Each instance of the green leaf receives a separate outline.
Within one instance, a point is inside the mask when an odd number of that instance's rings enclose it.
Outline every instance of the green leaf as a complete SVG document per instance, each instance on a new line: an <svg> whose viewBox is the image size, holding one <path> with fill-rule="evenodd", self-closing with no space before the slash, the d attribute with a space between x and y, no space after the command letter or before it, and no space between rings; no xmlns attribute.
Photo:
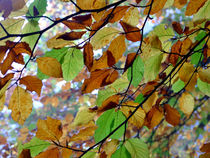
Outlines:
<svg viewBox="0 0 210 158"><path fill-rule="evenodd" d="M112 131L122 123L122 122L126 120L126 118L121 111L119 111L115 112L113 108L114 113L114 117L112 118L114 118L113 123L113 127L112 125L111 131ZM125 126L124 125L120 127L110 138L115 139L120 139L124 133L125 129Z"/></svg>
<svg viewBox="0 0 210 158"><path fill-rule="evenodd" d="M30 4L28 12L26 16L42 16L46 11L47 4L47 0L34 0L34 2ZM40 18L33 18L32 20L38 21Z"/></svg>
<svg viewBox="0 0 210 158"><path fill-rule="evenodd" d="M210 96L210 84L207 83L202 81L199 79L198 78L197 83L198 87L200 91L209 96Z"/></svg>
<svg viewBox="0 0 210 158"><path fill-rule="evenodd" d="M147 59L144 64L145 64L144 67L145 65L144 72L144 77L146 82L151 81L155 79L156 79L157 76L159 72L161 64L161 59L162 61L163 55L160 53L159 53L155 55L150 57L149 59L148 57L148 61Z"/></svg>
<svg viewBox="0 0 210 158"><path fill-rule="evenodd" d="M18 140L17 143L18 156L22 151L23 149L23 145L22 142Z"/></svg>
<svg viewBox="0 0 210 158"><path fill-rule="evenodd" d="M132 139L128 139L125 143L125 146L127 150L128 150L131 155L132 158L149 158L149 150L147 144L145 143L141 140L137 138L130 138Z"/></svg>
<svg viewBox="0 0 210 158"><path fill-rule="evenodd" d="M69 81L73 80L78 74L82 69L84 65L83 59L83 55L81 51L79 49L71 48L69 50L64 57L64 63L63 61L62 66L63 76L64 80Z"/></svg>
<svg viewBox="0 0 210 158"><path fill-rule="evenodd" d="M135 100L135 103L139 103L140 104L144 99L144 97L142 93L138 95Z"/></svg>
<svg viewBox="0 0 210 158"><path fill-rule="evenodd" d="M144 64L141 58L139 57L141 56L137 56L132 66L133 68L132 72L131 70L131 66L128 70L128 78L129 82L131 80L131 76L133 76L132 81L132 83L131 84L135 87L137 87L142 79L143 78L144 70ZM130 74L132 73L133 75Z"/></svg>
<svg viewBox="0 0 210 158"><path fill-rule="evenodd" d="M128 151L123 144L121 144L118 150L114 151L116 152L110 157L113 158L131 158L131 155Z"/></svg>
<svg viewBox="0 0 210 158"><path fill-rule="evenodd" d="M88 152L83 156L81 157L83 158L95 158L96 156L96 152Z"/></svg>
<svg viewBox="0 0 210 158"><path fill-rule="evenodd" d="M118 126L126 119L122 112L120 111L115 112L115 109L111 109L106 111L97 119L96 124L98 127L95 132L94 137L96 142L98 142L102 140L105 137L113 130ZM111 137L113 139L119 139L124 133L124 126L123 126L117 130Z"/></svg>
<svg viewBox="0 0 210 158"><path fill-rule="evenodd" d="M28 22L24 27L22 31L22 33L29 33L33 32L40 31L40 29L37 21L32 20ZM37 38L38 40L39 35L37 34L38 35L33 35L24 37L22 40L23 41L27 42L32 50L34 46L34 43L35 45Z"/></svg>
<svg viewBox="0 0 210 158"><path fill-rule="evenodd" d="M27 143L23 145L23 149L30 149L31 156L33 157L37 155L41 152L45 150L47 147L51 145L49 142L41 140L36 137L33 137L30 142Z"/></svg>
<svg viewBox="0 0 210 158"><path fill-rule="evenodd" d="M179 80L175 82L172 86L172 90L176 93L180 91L180 90L184 88L185 84L182 80L179 79Z"/></svg>

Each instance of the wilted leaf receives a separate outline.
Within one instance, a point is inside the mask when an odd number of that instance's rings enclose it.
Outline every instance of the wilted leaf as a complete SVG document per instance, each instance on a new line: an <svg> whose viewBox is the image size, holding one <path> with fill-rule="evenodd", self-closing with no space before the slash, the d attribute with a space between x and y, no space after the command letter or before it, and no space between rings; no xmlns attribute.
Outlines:
<svg viewBox="0 0 210 158"><path fill-rule="evenodd" d="M97 60L94 60L93 67L92 65L91 71L98 70L96 69L101 69L113 66L114 64L118 62L118 61L122 56L126 49L125 38L123 35L121 35L119 36L112 41L108 49L108 50L103 53L102 57Z"/></svg>
<svg viewBox="0 0 210 158"><path fill-rule="evenodd" d="M106 69L102 70L98 70L91 72L90 78L86 79L85 80L82 86L82 92L85 93L89 93L93 91L94 89L98 89L99 88L110 84L114 82L118 77L118 72L116 70L110 69Z"/></svg>
<svg viewBox="0 0 210 158"><path fill-rule="evenodd" d="M194 103L195 105L194 99L192 95L186 92L184 92L179 99L179 106L182 112L188 116L191 114L194 108Z"/></svg>
<svg viewBox="0 0 210 158"><path fill-rule="evenodd" d="M23 149L19 155L18 158L32 158L30 152L30 150L28 149Z"/></svg>
<svg viewBox="0 0 210 158"><path fill-rule="evenodd" d="M20 79L20 84L22 84L26 85L27 90L31 91L35 91L40 97L41 91L42 85L43 85L41 80L34 76L27 76Z"/></svg>
<svg viewBox="0 0 210 158"><path fill-rule="evenodd" d="M98 31L97 32L93 37L91 40L91 44L92 44L94 50L100 49L101 48L105 46L111 42L114 37L120 32L118 29L111 27L106 27L104 28L103 28Z"/></svg>
<svg viewBox="0 0 210 158"><path fill-rule="evenodd" d="M126 39L131 41L134 42L140 41L141 39L140 29L137 27L132 26L122 21L120 21L121 26L122 26L125 33Z"/></svg>
<svg viewBox="0 0 210 158"><path fill-rule="evenodd" d="M12 114L11 115L14 121L18 122L21 125L23 125L25 121L29 116L32 110L33 104L32 98L30 94L25 90L22 88L18 86L17 86L13 92L12 96L11 97L9 102L9 106L8 108L12 110Z"/></svg>
<svg viewBox="0 0 210 158"><path fill-rule="evenodd" d="M149 156L149 150L147 144L142 141L141 139L137 138L133 138L126 140L125 145L125 146L127 150L128 150L131 155L132 158L148 158Z"/></svg>
<svg viewBox="0 0 210 158"><path fill-rule="evenodd" d="M207 0L190 0L190 2L189 2L187 7L186 10L185 15L190 16L194 14L199 11L200 8L204 5Z"/></svg>
<svg viewBox="0 0 210 158"><path fill-rule="evenodd" d="M50 144L49 142L41 140L36 137L34 137L30 140L31 141L23 145L23 149L30 149L30 152L32 157L36 156L41 152L45 150Z"/></svg>
<svg viewBox="0 0 210 158"><path fill-rule="evenodd" d="M85 106L81 107L80 107L78 112L77 113L77 114L74 120L73 125L76 126L84 125L88 123L92 120L93 120L93 119L96 114L97 113L89 111L89 108Z"/></svg>
<svg viewBox="0 0 210 158"><path fill-rule="evenodd" d="M47 117L47 120L43 120L39 119L37 122L37 128L36 137L37 137L42 140L57 141L59 140L63 133L62 130L62 125L60 120L54 119L50 117Z"/></svg>
<svg viewBox="0 0 210 158"><path fill-rule="evenodd" d="M7 142L7 140L4 136L0 135L0 145L6 144Z"/></svg>
<svg viewBox="0 0 210 158"><path fill-rule="evenodd" d="M57 78L61 78L62 76L62 72L61 65L55 58L47 57L40 57L36 59L38 60L37 61L38 67L41 71L42 72L47 75L53 77Z"/></svg>
<svg viewBox="0 0 210 158"><path fill-rule="evenodd" d="M164 107L164 109L166 113L165 117L167 122L174 126L180 125L179 124L180 120L180 116L181 117L179 113L176 109L172 107L168 104L165 104Z"/></svg>
<svg viewBox="0 0 210 158"><path fill-rule="evenodd" d="M160 11L164 6L167 0L154 0L152 5L152 9L151 10L150 15L152 15ZM147 15L149 11L150 6L148 7L146 7L144 11L144 15ZM153 0L149 0L149 2L145 5L150 5L152 1Z"/></svg>
<svg viewBox="0 0 210 158"><path fill-rule="evenodd" d="M146 116L145 111L141 108L139 108L129 120L129 122L139 128L142 127L142 126L144 122L145 116ZM131 113L135 110L136 106L140 105L139 104L132 101L129 101L125 103L124 102L121 108L121 110L127 118L128 117L129 117Z"/></svg>

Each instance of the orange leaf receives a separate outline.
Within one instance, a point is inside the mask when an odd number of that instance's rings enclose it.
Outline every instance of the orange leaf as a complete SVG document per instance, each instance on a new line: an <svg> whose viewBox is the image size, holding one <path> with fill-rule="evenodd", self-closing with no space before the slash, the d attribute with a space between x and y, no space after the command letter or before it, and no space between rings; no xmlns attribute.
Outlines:
<svg viewBox="0 0 210 158"><path fill-rule="evenodd" d="M61 39L69 41L73 40L77 40L81 38L82 37L85 32L86 34L86 31L79 32L75 32L73 31L71 32L65 33L57 37L56 39Z"/></svg>
<svg viewBox="0 0 210 158"><path fill-rule="evenodd" d="M114 64L118 62L118 61L122 56L126 49L125 38L123 35L121 35L119 36L112 41L107 51L103 53L102 57L97 60L94 60L93 67L92 65L91 71L93 71L99 69L110 67L114 65Z"/></svg>
<svg viewBox="0 0 210 158"><path fill-rule="evenodd" d="M129 122L139 128L142 127L142 126L144 122L145 116L146 116L145 111L141 108L139 108L135 113L129 120ZM130 115L139 104L132 101L128 101L128 102L123 103L121 109L121 110L126 117L129 117Z"/></svg>
<svg viewBox="0 0 210 158"><path fill-rule="evenodd" d="M89 42L85 44L83 54L84 58L84 62L88 69L90 71L93 65L93 57L94 53L93 52L93 48L90 42Z"/></svg>
<svg viewBox="0 0 210 158"><path fill-rule="evenodd" d="M188 38L185 38L182 42L181 53L180 54L182 55L186 55L190 49L192 45L192 43L191 39L187 37Z"/></svg>
<svg viewBox="0 0 210 158"><path fill-rule="evenodd" d="M37 61L38 67L41 71L42 72L47 75L50 76L57 78L61 78L62 76L62 70L61 65L57 60L57 59L49 57L41 57L37 58Z"/></svg>
<svg viewBox="0 0 210 158"><path fill-rule="evenodd" d="M135 57L137 57L136 53L129 53L126 58L125 67L124 68L124 72L132 65L135 59Z"/></svg>
<svg viewBox="0 0 210 158"><path fill-rule="evenodd" d="M164 6L167 0L154 0L152 5L152 9L151 10L150 15L152 15L160 11ZM150 6L149 6L147 7L146 7L144 11L144 15L147 15L149 11ZM150 5L152 1L153 0L149 0L149 2L145 5Z"/></svg>
<svg viewBox="0 0 210 158"><path fill-rule="evenodd" d="M180 119L180 115L178 111L174 108L169 105L170 104L165 104L164 107L164 109L166 113L165 118L166 116L166 121L172 125L175 126L179 125Z"/></svg>
<svg viewBox="0 0 210 158"><path fill-rule="evenodd" d="M20 79L20 84L22 84L26 85L27 90L32 91L30 92L35 91L40 97L41 91L42 85L43 85L41 80L34 76L27 76Z"/></svg>
<svg viewBox="0 0 210 158"><path fill-rule="evenodd" d="M141 40L141 38L140 29L137 27L132 26L122 21L120 21L121 26L122 26L125 33L125 35L128 41L129 40L133 42L136 42Z"/></svg>
<svg viewBox="0 0 210 158"><path fill-rule="evenodd" d="M54 119L50 117L47 117L47 120L43 120L39 119L37 122L37 128L36 137L40 138L38 139L53 141L51 140L55 141L58 141L62 135L62 125L60 120Z"/></svg>
<svg viewBox="0 0 210 158"><path fill-rule="evenodd" d="M116 70L110 69L107 69L103 70L98 70L91 72L90 78L86 79L85 80L82 86L82 93L89 93L93 91L94 90L112 83L118 78L118 72Z"/></svg>
<svg viewBox="0 0 210 158"><path fill-rule="evenodd" d="M186 16L190 16L198 12L200 8L204 5L207 0L190 0L190 2L189 2L187 7L186 10L185 14Z"/></svg>
<svg viewBox="0 0 210 158"><path fill-rule="evenodd" d="M156 101L158 98L158 93L156 92L152 94L143 105L143 108L146 113L148 113L152 108L154 104L155 106Z"/></svg>
<svg viewBox="0 0 210 158"><path fill-rule="evenodd" d="M173 29L179 34L181 35L183 32L183 28L182 30L181 24L175 21L173 21L172 24Z"/></svg>
<svg viewBox="0 0 210 158"><path fill-rule="evenodd" d="M49 149L40 153L40 154L34 157L35 158L59 158L59 150L56 146L56 148Z"/></svg>
<svg viewBox="0 0 210 158"><path fill-rule="evenodd" d="M173 4L176 8L181 9L187 2L187 0L174 0L174 3Z"/></svg>
<svg viewBox="0 0 210 158"><path fill-rule="evenodd" d="M15 58L15 55L13 51L10 51L7 56L5 60L4 60L2 64L1 71L3 75L6 74L6 73L10 68Z"/></svg>
<svg viewBox="0 0 210 158"><path fill-rule="evenodd" d="M179 56L181 49L182 43L179 39L176 43L175 42L171 48L171 52L168 57L168 61L174 66L175 66L179 58Z"/></svg>
<svg viewBox="0 0 210 158"><path fill-rule="evenodd" d="M61 151L62 158L70 158L70 157L72 154L72 150L66 148L62 148Z"/></svg>
<svg viewBox="0 0 210 158"><path fill-rule="evenodd" d="M1 78L0 81L0 89L11 79L14 77L14 73L10 73L5 76L3 77L5 78Z"/></svg>

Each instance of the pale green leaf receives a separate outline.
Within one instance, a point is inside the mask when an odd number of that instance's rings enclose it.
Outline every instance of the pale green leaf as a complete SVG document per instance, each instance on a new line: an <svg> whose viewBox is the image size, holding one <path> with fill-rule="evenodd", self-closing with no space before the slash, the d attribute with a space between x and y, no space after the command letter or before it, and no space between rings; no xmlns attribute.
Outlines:
<svg viewBox="0 0 210 158"><path fill-rule="evenodd" d="M185 87L185 83L181 80L179 78L179 80L175 82L172 86L172 90L176 93L178 92Z"/></svg>
<svg viewBox="0 0 210 158"><path fill-rule="evenodd" d="M121 144L119 149L115 151L115 153L110 157L113 158L131 158L131 155L128 151L123 144Z"/></svg>
<svg viewBox="0 0 210 158"><path fill-rule="evenodd" d="M210 96L210 84L209 84L206 82L204 82L199 79L197 81L198 89L199 87L200 91L209 96Z"/></svg>
<svg viewBox="0 0 210 158"><path fill-rule="evenodd" d="M207 1L204 5L204 7L203 5L195 15L194 13L193 20L194 21L204 19L208 19L206 20L210 19L210 8L209 10L210 6L210 1Z"/></svg>

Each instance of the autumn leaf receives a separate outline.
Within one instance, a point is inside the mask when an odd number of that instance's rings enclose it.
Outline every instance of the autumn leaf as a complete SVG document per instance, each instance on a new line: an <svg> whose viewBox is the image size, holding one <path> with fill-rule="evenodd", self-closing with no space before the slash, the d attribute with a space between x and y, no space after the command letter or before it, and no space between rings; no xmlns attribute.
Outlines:
<svg viewBox="0 0 210 158"><path fill-rule="evenodd" d="M127 23L127 24L132 26L135 27L139 24L139 22L140 16L139 11L137 7L133 7L129 8L129 9L125 14L122 20L123 22Z"/></svg>
<svg viewBox="0 0 210 158"><path fill-rule="evenodd" d="M183 28L182 30L181 24L175 21L173 21L172 24L173 29L179 34L181 35L183 32Z"/></svg>
<svg viewBox="0 0 210 158"><path fill-rule="evenodd" d="M38 68L45 74L49 76L51 76L57 78L61 78L62 76L62 72L61 65L55 58L47 57L41 57L37 58L37 60Z"/></svg>
<svg viewBox="0 0 210 158"><path fill-rule="evenodd" d="M152 5L152 8L150 14L152 15L160 11L164 6L167 0L154 0L152 4ZM147 15L149 10L149 7L151 7L151 6L149 6L147 7L146 7L144 11L144 15ZM145 5L150 5L152 1L153 0L149 0L149 2Z"/></svg>
<svg viewBox="0 0 210 158"><path fill-rule="evenodd" d="M210 84L210 68L204 69L203 68L198 70L199 77L201 81L206 82Z"/></svg>
<svg viewBox="0 0 210 158"><path fill-rule="evenodd" d="M27 89L27 90L31 91L35 91L40 97L41 91L42 85L43 85L41 80L34 76L28 76L24 77L20 79L20 84L22 84L26 85Z"/></svg>
<svg viewBox="0 0 210 158"><path fill-rule="evenodd" d="M94 53L93 52L93 48L91 44L91 42L90 44L89 42L85 44L83 54L84 58L84 62L88 69L90 71L93 65L93 57Z"/></svg>
<svg viewBox="0 0 210 158"><path fill-rule="evenodd" d="M37 128L36 137L42 140L57 141L59 140L63 133L62 130L62 125L60 120L54 119L50 117L47 117L47 120L42 120L40 118L37 122Z"/></svg>
<svg viewBox="0 0 210 158"><path fill-rule="evenodd" d="M178 111L174 108L169 105L170 104L165 104L164 107L164 109L166 113L165 117L167 122L173 125L174 126L180 125L179 124L181 115L180 117L180 115Z"/></svg>
<svg viewBox="0 0 210 158"><path fill-rule="evenodd" d="M195 102L193 96L190 94L186 92L184 92L179 99L179 106L181 110L185 115L189 116L192 112L193 111Z"/></svg>
<svg viewBox="0 0 210 158"><path fill-rule="evenodd" d="M126 60L124 68L124 72L132 65L137 55L135 54L137 53L130 53L126 56Z"/></svg>
<svg viewBox="0 0 210 158"><path fill-rule="evenodd" d="M15 58L15 55L13 51L10 51L7 56L3 63L2 62L1 71L3 75L7 73L6 72L10 69L13 62Z"/></svg>
<svg viewBox="0 0 210 158"><path fill-rule="evenodd" d="M174 0L174 3L173 4L176 8L181 9L183 6L184 8L184 6L187 2L187 0Z"/></svg>
<svg viewBox="0 0 210 158"><path fill-rule="evenodd" d="M49 149L45 151L44 151L38 155L33 158L49 158L47 157L52 158L59 158L59 149L57 148L52 148L50 149Z"/></svg>
<svg viewBox="0 0 210 158"><path fill-rule="evenodd" d="M185 14L186 16L190 16L194 14L199 11L200 8L204 5L207 0L198 0L200 1L194 0L190 0L190 2L189 2L187 7L186 10Z"/></svg>
<svg viewBox="0 0 210 158"><path fill-rule="evenodd" d="M76 40L80 39L83 35L85 32L86 34L86 31L78 32L77 32L71 31L73 32L68 32L60 35L55 39L62 39L68 41Z"/></svg>
<svg viewBox="0 0 210 158"><path fill-rule="evenodd" d="M129 120L129 122L139 128L142 127L143 123L144 125L144 120L146 116L145 111L141 108L139 108ZM130 115L139 104L132 101L129 101L125 103L124 102L121 108L121 110L126 117L129 117Z"/></svg>
<svg viewBox="0 0 210 158"><path fill-rule="evenodd" d="M21 125L23 125L25 121L29 116L32 110L33 104L32 98L30 94L25 90L22 88L18 86L17 86L13 92L12 96L11 97L9 102L9 106L8 108L12 110L12 114L11 115L14 121L18 122Z"/></svg>
<svg viewBox="0 0 210 158"><path fill-rule="evenodd" d="M117 149L117 147L119 143L119 141L115 139L110 140L112 141L107 142L104 146L104 150L108 158L111 158L111 156Z"/></svg>
<svg viewBox="0 0 210 158"><path fill-rule="evenodd" d="M174 66L175 66L179 58L180 53L181 55L181 49L182 43L179 39L176 43L175 42L171 48L171 52L168 57L169 62Z"/></svg>

